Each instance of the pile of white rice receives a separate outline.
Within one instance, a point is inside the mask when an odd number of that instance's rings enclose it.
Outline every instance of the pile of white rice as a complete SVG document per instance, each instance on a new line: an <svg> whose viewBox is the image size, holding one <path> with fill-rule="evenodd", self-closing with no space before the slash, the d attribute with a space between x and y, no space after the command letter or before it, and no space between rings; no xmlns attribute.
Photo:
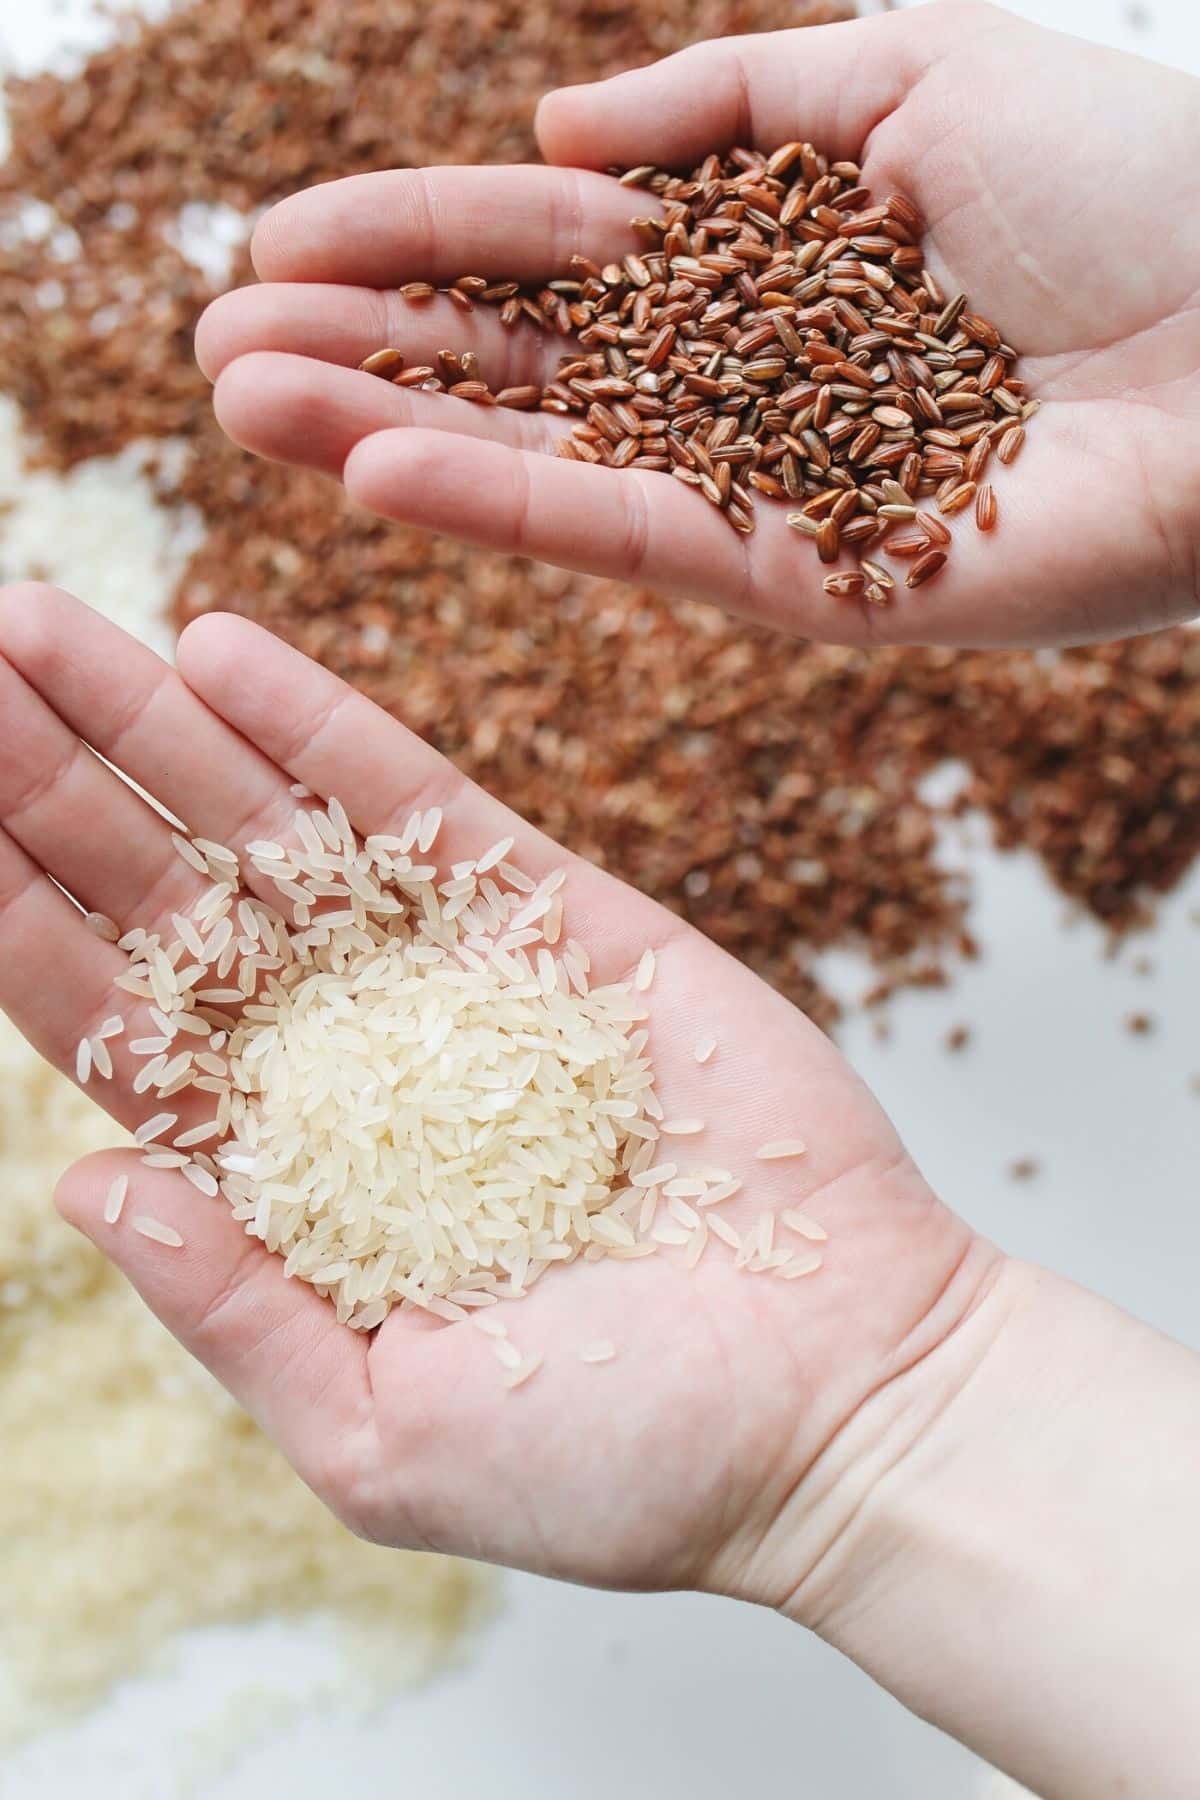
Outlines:
<svg viewBox="0 0 1200 1800"><path fill-rule="evenodd" d="M151 1167L177 1167L203 1194L223 1194L248 1232L285 1258L285 1268L333 1299L341 1321L370 1330L398 1303L458 1321L502 1298L520 1298L550 1267L582 1258L636 1259L674 1244L694 1266L713 1237L733 1251L742 1267L795 1278L820 1266L812 1248L774 1245L775 1217L765 1213L745 1238L709 1211L742 1186L728 1168L680 1168L658 1141L699 1134L704 1120L664 1119L648 1054L647 1001L655 957L648 949L625 979L593 985L587 949L563 932L564 869L534 880L511 861L511 838L440 870L433 858L441 811L416 812L397 835L357 838L339 801L297 807L290 845L259 841L248 845L249 888L238 856L220 844L176 837L178 853L207 883L189 913L173 916L174 939L136 927L119 940L132 962L116 985L146 1005L149 1024L117 1046L126 1026L119 1013L79 1045L79 1076L112 1077L114 1051L141 1059L132 1085L147 1096L148 1116L136 1136ZM139 1214L133 1227L173 1248L183 1243L177 1231ZM802 1154L803 1142L787 1138L758 1148L763 1159ZM783 1218L804 1239L824 1236L798 1213ZM122 1188L113 1192L110 1217L123 1206ZM708 1039L696 1048L702 1062L716 1046Z"/></svg>

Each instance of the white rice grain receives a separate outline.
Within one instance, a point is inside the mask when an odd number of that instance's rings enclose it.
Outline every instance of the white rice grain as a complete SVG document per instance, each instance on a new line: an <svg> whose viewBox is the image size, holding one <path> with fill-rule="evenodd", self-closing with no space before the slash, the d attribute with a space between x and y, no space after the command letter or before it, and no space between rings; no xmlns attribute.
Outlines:
<svg viewBox="0 0 1200 1800"><path fill-rule="evenodd" d="M135 1215L131 1221L133 1228L139 1235L165 1246L173 1248L182 1248L184 1240L177 1231L149 1215Z"/></svg>
<svg viewBox="0 0 1200 1800"><path fill-rule="evenodd" d="M142 1148L159 1137L178 1121L178 1114L169 1112L159 1112L137 1127L133 1135L135 1144Z"/></svg>
<svg viewBox="0 0 1200 1800"><path fill-rule="evenodd" d="M189 840L173 831L170 835L171 841L179 857L197 873L207 875L208 869L204 856L195 848Z"/></svg>
<svg viewBox="0 0 1200 1800"><path fill-rule="evenodd" d="M521 1386L542 1367L543 1358L540 1354L526 1358L507 1378L506 1385L509 1389L515 1389Z"/></svg>
<svg viewBox="0 0 1200 1800"><path fill-rule="evenodd" d="M472 1316L471 1322L481 1333L494 1338L507 1338L507 1328L502 1321L494 1317L488 1312L480 1312Z"/></svg>
<svg viewBox="0 0 1200 1800"><path fill-rule="evenodd" d="M476 872L481 875L495 868L505 860L514 845L515 839L510 836L497 841L477 859L475 866Z"/></svg>
<svg viewBox="0 0 1200 1800"><path fill-rule="evenodd" d="M807 1256L794 1258L785 1262L778 1271L782 1279L796 1279L814 1273L823 1266L823 1258L815 1252Z"/></svg>
<svg viewBox="0 0 1200 1800"><path fill-rule="evenodd" d="M206 1123L188 1130L181 1134L173 1140L174 1147L178 1149L186 1149L220 1135L215 1119Z"/></svg>
<svg viewBox="0 0 1200 1800"><path fill-rule="evenodd" d="M724 1219L720 1215L715 1214L708 1216L706 1223L710 1231L735 1252L740 1252L742 1248L742 1239L735 1229Z"/></svg>
<svg viewBox="0 0 1200 1800"><path fill-rule="evenodd" d="M816 1221L798 1209L785 1209L780 1216L784 1225L805 1239L816 1242L827 1241L828 1233Z"/></svg>
<svg viewBox="0 0 1200 1800"><path fill-rule="evenodd" d="M432 847L438 835L443 819L442 809L434 806L422 814L416 841L416 847L422 855L427 854Z"/></svg>
<svg viewBox="0 0 1200 1800"><path fill-rule="evenodd" d="M104 1222L114 1226L120 1219L128 1190L128 1176L120 1175L111 1184L106 1195L103 1211Z"/></svg>
<svg viewBox="0 0 1200 1800"><path fill-rule="evenodd" d="M630 1177L630 1185L637 1188L651 1188L669 1181L677 1175L677 1165L672 1162L665 1162L651 1167Z"/></svg>

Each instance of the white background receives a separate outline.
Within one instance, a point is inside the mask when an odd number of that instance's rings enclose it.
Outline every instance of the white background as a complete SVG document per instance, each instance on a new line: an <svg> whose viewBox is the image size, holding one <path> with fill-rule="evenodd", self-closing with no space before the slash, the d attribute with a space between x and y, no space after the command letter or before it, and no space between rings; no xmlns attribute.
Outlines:
<svg viewBox="0 0 1200 1800"><path fill-rule="evenodd" d="M771 1616L683 1596L632 1600L511 1577L501 1615L472 1649L465 1668L403 1698L369 1723L312 1705L225 1773L205 1774L194 1721L227 1694L232 1718L247 1707L237 1688L267 1667L277 1679L323 1655L322 1634L266 1629L210 1634L188 1646L179 1674L133 1684L93 1720L22 1750L0 1773L3 1800L174 1794L180 1786L205 1800L414 1793L426 1800L643 1797L725 1800L752 1784L805 1800L956 1800L1001 1790L969 1755L908 1715L832 1652ZM850 1020L841 1041L890 1110L935 1185L955 1207L1005 1247L1069 1273L1185 1340L1200 1345L1196 1303L1200 1218L1195 1203L1200 1100L1189 1084L1200 1067L1193 1001L1200 967L1200 872L1165 906L1157 930L1106 962L1100 933L1088 921L1066 924L1064 907L1031 857L996 857L977 824L944 851L969 863L976 897L972 923L985 952L947 994L908 995L894 1006L892 1041L879 1045L865 1022ZM1021 14L1200 72L1200 20L1191 0L1015 0ZM85 9L32 0L0 19L0 53L30 67ZM962 1021L974 1029L970 1049L952 1057L941 1046L947 1028ZM853 994L863 976L848 960L831 959L830 977ZM1123 1019L1143 1009L1157 1021L1151 1037L1130 1036ZM1021 1155L1038 1159L1038 1178L1015 1183L1007 1166ZM1138 955L1152 958L1152 974L1134 970Z"/></svg>

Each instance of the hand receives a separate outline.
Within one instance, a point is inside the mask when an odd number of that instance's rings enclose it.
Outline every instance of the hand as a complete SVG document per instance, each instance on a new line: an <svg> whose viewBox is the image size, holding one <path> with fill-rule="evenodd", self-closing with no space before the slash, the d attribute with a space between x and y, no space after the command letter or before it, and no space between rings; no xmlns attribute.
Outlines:
<svg viewBox="0 0 1200 1800"><path fill-rule="evenodd" d="M94 613L54 590L11 590L0 602L0 1004L51 1063L71 1073L78 1040L116 1010L139 1013L111 984L127 958L91 932L67 896L121 925L165 926L205 885L173 852L169 824L100 760L110 761L193 831L236 847L287 832L294 780L344 801L359 832L387 831L417 806L445 807L441 846L450 861L514 831L523 866L536 876L568 861L567 924L614 979L656 946L652 1048L667 1109L706 1117L705 1156L748 1174L746 1192L729 1203L731 1221L791 1203L807 1207L830 1232L826 1268L799 1283L740 1273L720 1245L689 1275L662 1253L643 1262L573 1265L502 1309L516 1344L546 1357L538 1377L513 1395L479 1332L396 1310L370 1340L335 1323L333 1308L175 1173L147 1169L133 1152L91 1157L63 1179L61 1207L128 1275L163 1321L241 1400L320 1495L355 1529L395 1545L434 1547L611 1586L714 1586L781 1603L794 1584L792 1549L780 1527L809 1463L871 1392L921 1356L956 1322L998 1259L935 1201L878 1108L823 1034L761 982L669 913L544 839L464 780L437 754L335 678L245 621L211 616L183 634L178 674ZM157 1108L132 1092L127 1039L114 1044L116 1077L89 1090L130 1130ZM186 1248L171 1254L130 1230L128 1217L142 1210L180 1229ZM756 1145L799 1130L811 1147L798 1163L754 1165ZM102 1221L103 1196L119 1168L131 1176L125 1216L115 1228ZM602 1368L579 1364L579 1345L611 1337L620 1355ZM691 1051L705 1033L719 1039L715 1059L701 1069Z"/></svg>
<svg viewBox="0 0 1200 1800"><path fill-rule="evenodd" d="M378 513L502 549L707 600L789 631L830 639L995 644L1059 643L1153 628L1196 612L1200 598L1200 87L1194 79L1024 24L989 6L947 3L862 22L702 44L647 69L547 97L538 116L539 142L552 167L399 170L328 184L283 202L257 228L253 258L265 285L223 297L202 319L196 343L225 429L247 449L341 475L351 496ZM490 310L463 316L444 299L412 308L395 291L409 279L445 283L465 272L538 281L562 273L575 250L605 261L634 247L628 217L648 203L595 170L644 162L688 168L711 149L746 141L767 150L801 135L832 155L859 159L874 194L910 193L926 218L929 264L950 293L961 288L1022 353L1021 372L1044 403L1017 466L995 471L1001 523L988 538L956 520L956 550L944 577L884 610L829 599L815 554L786 527L784 506L760 500L756 536L744 541L668 475L594 468L547 455L570 422L399 390L354 371L363 356L387 343L423 363L440 347L475 349L493 388L549 379L565 343L505 329Z"/></svg>
<svg viewBox="0 0 1200 1800"><path fill-rule="evenodd" d="M914 1708L1055 1800L1137 1793L1186 1800L1194 1786L1200 1569L1192 1547L1200 1484L1200 1369L1196 1358L1060 1280L1006 1261L936 1201L873 1101L820 1032L748 972L661 908L555 847L465 781L432 750L332 676L243 620L209 616L180 639L179 673L64 594L33 587L0 591L0 1004L47 1059L70 1074L78 1040L118 1008L123 953L88 930L78 907L105 913L122 926L163 923L195 897L198 880L173 852L169 824L115 769L198 833L235 846L288 831L292 780L345 801L360 832L393 828L416 807L442 805L445 860L513 832L531 874L569 863L568 920L601 971L620 976L653 944L652 1048L665 1105L707 1118L704 1150L752 1177L727 1208L733 1224L797 1203L829 1230L824 1268L800 1283L744 1274L714 1250L689 1274L664 1253L639 1262L572 1264L501 1310L515 1343L546 1358L535 1379L511 1395L481 1333L396 1311L369 1338L336 1324L332 1307L174 1172L148 1169L132 1150L85 1158L60 1183L61 1210L119 1265L160 1318L274 1437L302 1477L352 1528L386 1543L456 1552L613 1587L703 1587L774 1605L825 1635ZM133 1061L114 1039L115 1078L93 1092L130 1129L156 1108L130 1089ZM803 1160L756 1167L752 1150L767 1137L799 1131L811 1145ZM184 1247L167 1250L129 1228L141 1210L178 1229ZM103 1197L119 1171L131 1181L122 1221L104 1223ZM614 1362L582 1366L577 1347L602 1336L620 1346ZM719 1039L714 1061L698 1067L691 1048L703 1034Z"/></svg>

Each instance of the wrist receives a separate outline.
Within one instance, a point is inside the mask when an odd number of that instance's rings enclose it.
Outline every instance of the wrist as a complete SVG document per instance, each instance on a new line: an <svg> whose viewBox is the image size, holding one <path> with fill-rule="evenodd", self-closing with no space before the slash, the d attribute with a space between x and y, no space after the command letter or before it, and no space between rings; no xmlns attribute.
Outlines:
<svg viewBox="0 0 1200 1800"><path fill-rule="evenodd" d="M1161 1800L1190 1793L1200 1749L1191 1688L1200 1657L1200 1574L1193 1546L1195 1510L1200 1503L1200 1359L1093 1296L1046 1272L995 1257L959 1317L922 1358L871 1395L806 1476L807 1495L798 1493L791 1580L779 1606L862 1665L909 1706L1053 1800L1153 1793Z"/></svg>

